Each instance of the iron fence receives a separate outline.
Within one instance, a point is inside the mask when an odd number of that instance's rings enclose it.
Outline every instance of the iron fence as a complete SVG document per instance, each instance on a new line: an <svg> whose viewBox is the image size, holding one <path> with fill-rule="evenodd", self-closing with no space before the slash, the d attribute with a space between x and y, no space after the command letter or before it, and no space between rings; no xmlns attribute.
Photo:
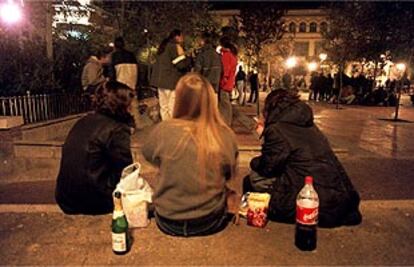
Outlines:
<svg viewBox="0 0 414 267"><path fill-rule="evenodd" d="M23 116L24 122L26 124L60 118L68 115L77 114L88 111L91 109L89 98L81 93L77 93L45 94L33 95L29 94L22 96L4 97L0 97L0 116Z"/></svg>

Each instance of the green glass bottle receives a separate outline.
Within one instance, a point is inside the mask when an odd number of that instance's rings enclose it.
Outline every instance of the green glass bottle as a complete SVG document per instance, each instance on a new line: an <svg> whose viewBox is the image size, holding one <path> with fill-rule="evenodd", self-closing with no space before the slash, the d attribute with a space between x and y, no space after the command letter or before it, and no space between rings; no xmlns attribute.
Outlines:
<svg viewBox="0 0 414 267"><path fill-rule="evenodd" d="M130 249L131 245L131 238L128 229L128 223L125 215L123 211L121 199L121 193L115 191L113 201L114 199L114 209L112 221L112 249L114 253L118 255L122 255L128 253Z"/></svg>

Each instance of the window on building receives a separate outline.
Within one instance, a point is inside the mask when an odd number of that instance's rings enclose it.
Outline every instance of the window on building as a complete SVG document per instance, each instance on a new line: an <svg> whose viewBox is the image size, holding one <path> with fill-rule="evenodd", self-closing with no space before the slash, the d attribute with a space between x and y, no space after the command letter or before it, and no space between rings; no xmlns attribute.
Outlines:
<svg viewBox="0 0 414 267"><path fill-rule="evenodd" d="M320 25L320 31L322 32L326 32L328 28L328 24L326 22L322 22Z"/></svg>
<svg viewBox="0 0 414 267"><path fill-rule="evenodd" d="M289 25L289 32L295 33L296 31L296 24L293 22L292 21Z"/></svg>
<svg viewBox="0 0 414 267"><path fill-rule="evenodd" d="M311 22L313 23L310 23L309 30L309 32L317 32L317 24L315 22Z"/></svg>
<svg viewBox="0 0 414 267"><path fill-rule="evenodd" d="M299 32L306 32L306 23L302 22L301 24L300 22L299 28Z"/></svg>
<svg viewBox="0 0 414 267"><path fill-rule="evenodd" d="M304 57L308 56L309 52L309 42L295 42L294 47L295 51L294 52L296 56Z"/></svg>

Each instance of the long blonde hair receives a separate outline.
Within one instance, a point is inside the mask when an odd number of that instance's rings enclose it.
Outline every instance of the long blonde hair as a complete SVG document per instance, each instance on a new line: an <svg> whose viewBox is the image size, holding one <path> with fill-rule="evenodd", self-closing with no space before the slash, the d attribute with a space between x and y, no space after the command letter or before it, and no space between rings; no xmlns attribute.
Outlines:
<svg viewBox="0 0 414 267"><path fill-rule="evenodd" d="M196 73L188 73L179 80L176 86L176 96L173 117L176 119L181 119L195 122L194 126L191 130L192 136L197 148L197 153L200 178L206 178L207 162L209 168L217 178L221 176L223 165L229 165L231 173L234 176L236 161L233 148L231 143L225 141L224 135L229 135L228 140L235 137L234 133L227 125L222 118L218 110L217 97L212 86L206 78ZM180 146L181 141L176 146Z"/></svg>

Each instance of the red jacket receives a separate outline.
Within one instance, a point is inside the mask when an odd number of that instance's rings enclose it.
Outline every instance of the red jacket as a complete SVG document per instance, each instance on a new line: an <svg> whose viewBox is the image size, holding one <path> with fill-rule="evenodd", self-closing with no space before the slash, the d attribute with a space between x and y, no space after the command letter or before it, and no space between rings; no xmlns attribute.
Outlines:
<svg viewBox="0 0 414 267"><path fill-rule="evenodd" d="M221 58L223 69L221 78L220 82L220 86L221 90L228 92L232 91L235 85L235 76L237 65L237 58L229 49L223 48L221 50Z"/></svg>

